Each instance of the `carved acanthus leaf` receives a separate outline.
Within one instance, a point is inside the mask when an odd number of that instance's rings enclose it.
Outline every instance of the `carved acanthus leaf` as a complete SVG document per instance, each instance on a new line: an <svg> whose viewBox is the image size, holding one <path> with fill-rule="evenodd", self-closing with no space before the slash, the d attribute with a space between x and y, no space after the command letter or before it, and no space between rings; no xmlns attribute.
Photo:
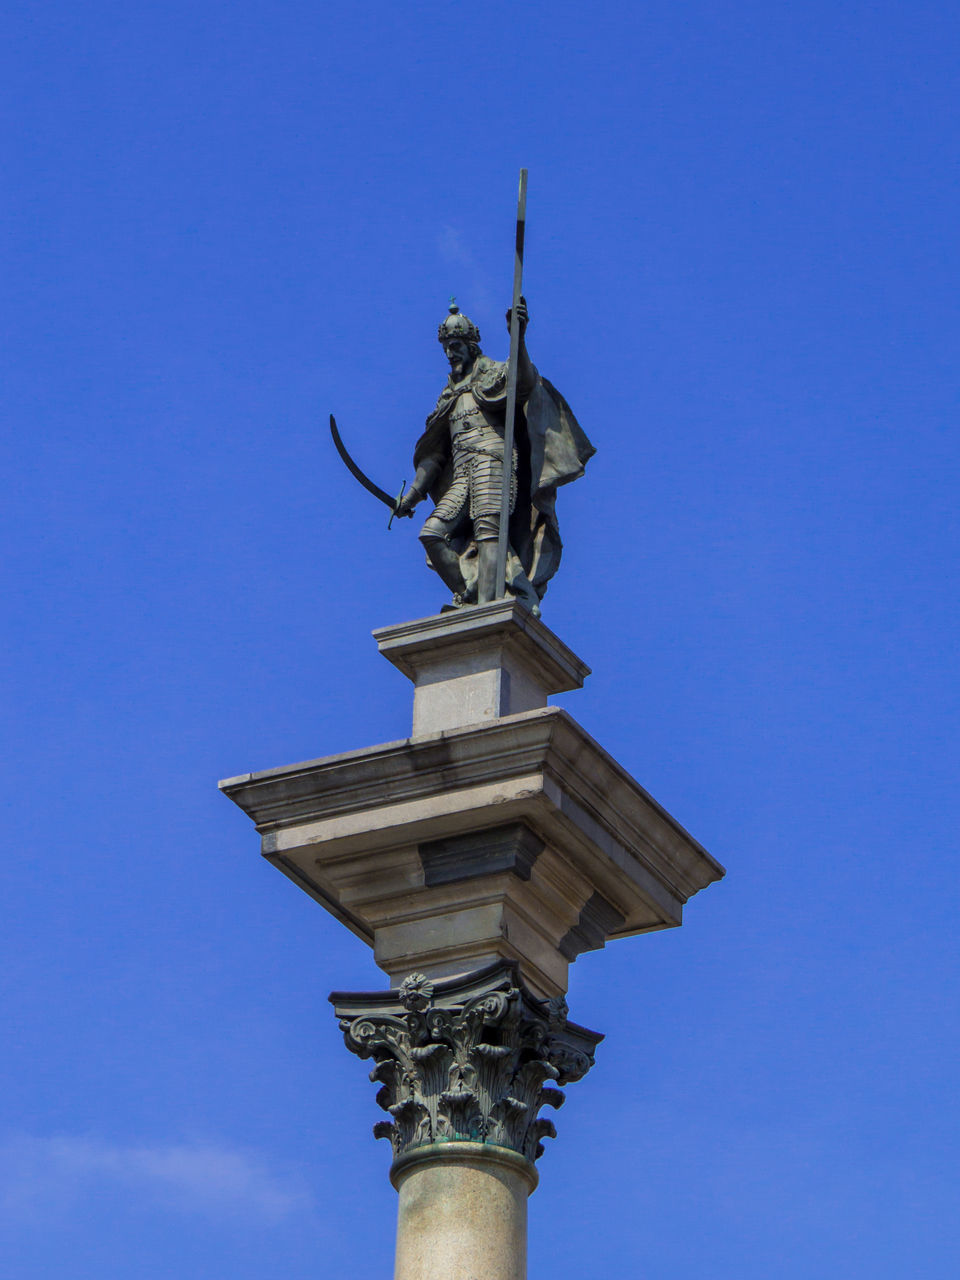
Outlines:
<svg viewBox="0 0 960 1280"><path fill-rule="evenodd" d="M555 1087L581 1078L593 1063L593 1053L600 1036L567 1021L565 1001L540 1002L524 989L513 965L502 963L461 980L435 985L420 974L410 974L396 994L334 998L347 1047L361 1058L374 1058L371 1080L381 1084L376 1101L392 1118L375 1125L375 1136L389 1138L396 1156L421 1143L464 1139L507 1147L534 1161L543 1152L542 1137L556 1135L552 1121L538 1117L542 1106L560 1107L565 1095Z"/></svg>

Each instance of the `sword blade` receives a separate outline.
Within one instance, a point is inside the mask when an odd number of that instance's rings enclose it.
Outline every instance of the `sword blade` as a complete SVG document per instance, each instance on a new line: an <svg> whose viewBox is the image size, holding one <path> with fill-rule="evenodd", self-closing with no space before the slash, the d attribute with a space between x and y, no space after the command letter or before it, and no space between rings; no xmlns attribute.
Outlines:
<svg viewBox="0 0 960 1280"><path fill-rule="evenodd" d="M396 505L396 500L371 480L366 475L353 460L342 441L334 416L330 413L330 429L334 444L341 458L351 473L366 490L376 497L394 512Z"/></svg>

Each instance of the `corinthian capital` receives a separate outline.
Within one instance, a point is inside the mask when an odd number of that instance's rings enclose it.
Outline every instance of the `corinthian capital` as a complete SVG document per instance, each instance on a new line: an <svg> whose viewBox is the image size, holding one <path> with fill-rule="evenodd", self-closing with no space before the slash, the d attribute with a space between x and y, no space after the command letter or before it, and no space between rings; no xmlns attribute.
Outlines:
<svg viewBox="0 0 960 1280"><path fill-rule="evenodd" d="M391 1118L374 1126L374 1136L389 1138L396 1157L421 1144L463 1139L508 1148L533 1161L543 1153L541 1138L557 1136L553 1123L539 1114L543 1106L559 1107L565 1099L560 1087L583 1077L593 1064L594 1049L603 1036L568 1021L565 1000L538 1001L521 985L516 965L502 961L466 977L435 984L421 974L409 974L398 990L384 993L334 993L331 997L348 1048L359 1057L375 1061L369 1078L381 1085L376 1100Z"/></svg>

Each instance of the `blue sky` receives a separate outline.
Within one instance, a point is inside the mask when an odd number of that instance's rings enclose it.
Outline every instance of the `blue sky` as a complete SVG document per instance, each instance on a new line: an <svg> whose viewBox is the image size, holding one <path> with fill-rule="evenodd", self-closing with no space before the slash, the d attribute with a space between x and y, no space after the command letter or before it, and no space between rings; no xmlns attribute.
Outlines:
<svg viewBox="0 0 960 1280"><path fill-rule="evenodd" d="M721 1280L938 1277L957 1271L957 766L958 36L956 7L945 3L422 4L60 3L6 8L0 82L3 542L3 1052L0 1065L0 1268L15 1280L389 1276L395 1203L366 1068L343 1050L326 992L382 985L367 949L259 858L254 829L216 790L216 779L405 736L410 685L375 653L372 628L437 611L444 595L424 565L411 522L395 527L339 466L325 433L331 410L361 463L389 490L410 479L411 447L446 375L434 331L454 293L494 356L505 356L517 169L530 168L526 287L532 357L569 400L599 450L584 480L560 495L566 560L545 601L544 620L594 668L585 689L561 701L729 870L689 905L683 929L617 943L573 967L571 1014L607 1034L593 1074L570 1090L531 1205L530 1280L607 1273Z"/></svg>

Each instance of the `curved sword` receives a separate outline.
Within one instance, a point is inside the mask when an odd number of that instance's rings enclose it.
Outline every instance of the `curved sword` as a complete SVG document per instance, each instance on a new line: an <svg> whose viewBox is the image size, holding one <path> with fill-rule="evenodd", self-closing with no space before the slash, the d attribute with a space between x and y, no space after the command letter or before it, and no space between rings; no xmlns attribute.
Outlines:
<svg viewBox="0 0 960 1280"><path fill-rule="evenodd" d="M397 513L397 508L405 490L405 483L401 488L400 493L396 499L392 498L387 492L375 484L359 467L352 458L346 448L339 433L335 419L331 412L330 417L330 429L334 444L341 458L351 473L365 489L391 509L391 518L388 529ZM413 515L410 511L403 515Z"/></svg>

